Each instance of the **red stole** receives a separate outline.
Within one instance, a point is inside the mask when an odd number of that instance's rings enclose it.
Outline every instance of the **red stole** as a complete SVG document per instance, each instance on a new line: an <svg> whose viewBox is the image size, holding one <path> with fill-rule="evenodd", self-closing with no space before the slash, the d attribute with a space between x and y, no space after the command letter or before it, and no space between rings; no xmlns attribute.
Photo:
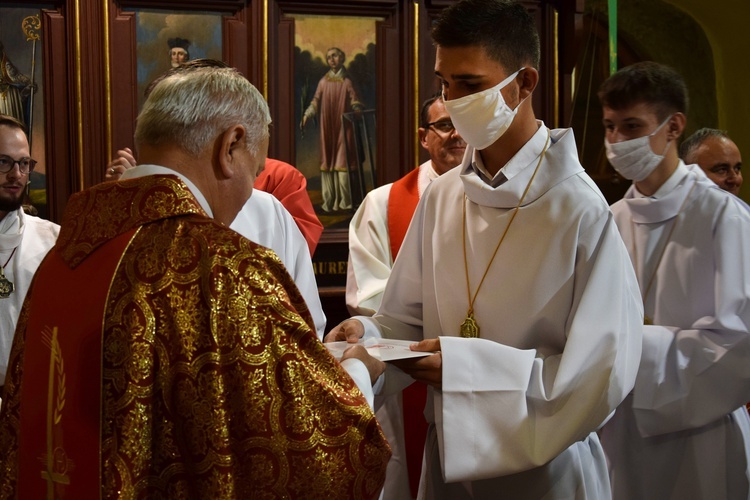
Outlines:
<svg viewBox="0 0 750 500"><path fill-rule="evenodd" d="M111 278L134 231L129 231L106 243L75 269L70 269L61 259L55 247L40 266L31 294L31 306L26 332L23 366L23 380L20 390L20 418L18 498L100 498L103 479L101 475L101 439L102 325ZM54 301L41 301L36 297L57 297Z"/></svg>
<svg viewBox="0 0 750 500"><path fill-rule="evenodd" d="M411 495L416 498L421 474L422 461L427 431L427 423L424 417L424 409L426 402L426 384L419 382L415 382L403 391L404 434L406 450L407 467ZM390 244L393 260L395 260L419 201L418 181L420 169L419 167L397 181L393 183L389 196L387 213Z"/></svg>
<svg viewBox="0 0 750 500"><path fill-rule="evenodd" d="M420 168L419 167L397 181L393 183L389 196L387 213L388 215L388 227L392 259L395 260L408 228L419 201L418 182Z"/></svg>

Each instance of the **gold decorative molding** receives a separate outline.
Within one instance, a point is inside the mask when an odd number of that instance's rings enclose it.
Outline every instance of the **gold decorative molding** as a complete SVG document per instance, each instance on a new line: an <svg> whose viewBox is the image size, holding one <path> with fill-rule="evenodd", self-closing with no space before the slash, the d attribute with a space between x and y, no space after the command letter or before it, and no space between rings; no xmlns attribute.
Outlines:
<svg viewBox="0 0 750 500"><path fill-rule="evenodd" d="M415 138L414 147L414 155L412 168L419 165L419 136L418 129L420 125L419 120L420 120L419 111L420 107L419 90L419 4L416 0L413 2L414 10L414 50L414 63L413 67L414 71L414 121L415 126L413 132Z"/></svg>
<svg viewBox="0 0 750 500"><path fill-rule="evenodd" d="M268 100L268 0L263 0L263 22L262 31L263 71L263 95L266 100Z"/></svg>
<svg viewBox="0 0 750 500"><path fill-rule="evenodd" d="M76 140L78 148L78 161L76 167L78 175L78 181L77 186L78 190L84 190L84 158L83 135L82 87L81 46L81 38L80 27L81 7L80 0L73 0L73 6L74 14L73 18L74 26L74 46L75 68L75 84L74 93L76 102L75 106L76 128L77 135Z"/></svg>
<svg viewBox="0 0 750 500"><path fill-rule="evenodd" d="M557 9L555 9L553 18L554 58L554 71L553 106L554 117L552 122L553 128L559 128L560 106L560 88L559 75L560 71L559 60L559 13Z"/></svg>
<svg viewBox="0 0 750 500"><path fill-rule="evenodd" d="M105 86L106 90L105 95L105 131L107 154L109 160L113 150L112 141L112 96L111 73L110 47L109 12L109 0L102 0L103 4L103 24L104 46L104 62L105 66L104 70Z"/></svg>

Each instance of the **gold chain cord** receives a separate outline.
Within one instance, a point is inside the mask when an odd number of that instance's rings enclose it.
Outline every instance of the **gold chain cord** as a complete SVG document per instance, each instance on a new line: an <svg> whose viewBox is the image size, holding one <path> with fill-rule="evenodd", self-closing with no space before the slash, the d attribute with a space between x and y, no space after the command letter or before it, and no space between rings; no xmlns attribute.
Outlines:
<svg viewBox="0 0 750 500"><path fill-rule="evenodd" d="M466 207L468 200L465 192L462 207L462 231L463 251L468 301L469 305L467 316L473 315L473 305L476 299L486 277L492 265L500 247L523 202L540 167L550 142L550 131L548 130L545 145L540 155L539 161L513 213L509 222L501 236L487 267L475 292L472 299L470 289L468 263L466 247Z"/></svg>

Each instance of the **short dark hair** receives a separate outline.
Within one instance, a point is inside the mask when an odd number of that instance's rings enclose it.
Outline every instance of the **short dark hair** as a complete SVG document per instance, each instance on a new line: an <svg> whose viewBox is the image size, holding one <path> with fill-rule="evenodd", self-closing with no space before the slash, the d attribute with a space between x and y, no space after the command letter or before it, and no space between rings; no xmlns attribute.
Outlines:
<svg viewBox="0 0 750 500"><path fill-rule="evenodd" d="M433 24L431 34L435 45L449 48L453 47L482 46L491 58L501 64L506 71L514 72L524 66L532 66L538 69L540 57L540 42L534 19L522 5L511 0L462 0L443 10Z"/></svg>
<svg viewBox="0 0 750 500"><path fill-rule="evenodd" d="M651 61L643 61L621 69L607 79L601 86L598 95L601 105L618 111L643 102L653 107L659 120L663 121L670 115L677 112L687 114L689 102L687 87L683 79L677 71L665 65Z"/></svg>
<svg viewBox="0 0 750 500"><path fill-rule="evenodd" d="M10 128L19 129L28 137L28 132L26 127L21 121L14 117L9 115L0 114L0 126L6 126Z"/></svg>
<svg viewBox="0 0 750 500"><path fill-rule="evenodd" d="M698 147L707 139L712 137L717 138L723 138L731 140L726 131L712 128L701 128L685 139L680 146L679 151L679 157L687 163L694 163L691 158L689 161L689 159Z"/></svg>
<svg viewBox="0 0 750 500"><path fill-rule="evenodd" d="M442 94L443 93L439 92L427 99L423 102L420 111L420 123L422 128L426 128L429 122L429 110L433 103L439 99L442 99Z"/></svg>

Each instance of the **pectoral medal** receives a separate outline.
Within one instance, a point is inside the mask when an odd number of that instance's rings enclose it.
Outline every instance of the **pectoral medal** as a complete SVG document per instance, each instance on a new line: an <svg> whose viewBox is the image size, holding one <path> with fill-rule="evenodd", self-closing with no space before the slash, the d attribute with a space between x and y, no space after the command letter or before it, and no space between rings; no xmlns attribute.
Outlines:
<svg viewBox="0 0 750 500"><path fill-rule="evenodd" d="M0 267L0 298L9 298L14 290L14 284L9 280L5 276L4 271L2 267Z"/></svg>
<svg viewBox="0 0 750 500"><path fill-rule="evenodd" d="M473 311L469 312L465 320L460 327L460 336L463 338L479 338L479 328L474 318Z"/></svg>
<svg viewBox="0 0 750 500"><path fill-rule="evenodd" d="M480 329L474 317L474 305L480 290L486 278L502 244L522 204L541 165L550 142L550 132L548 131L545 144L533 173L527 184L525 189L518 202L499 240L479 282L476 290L472 296L471 292L467 246L467 204L469 203L468 196L464 193L462 208L462 237L464 268L466 280L466 286L468 306L467 316L460 328L460 336L463 338L480 338Z"/></svg>

